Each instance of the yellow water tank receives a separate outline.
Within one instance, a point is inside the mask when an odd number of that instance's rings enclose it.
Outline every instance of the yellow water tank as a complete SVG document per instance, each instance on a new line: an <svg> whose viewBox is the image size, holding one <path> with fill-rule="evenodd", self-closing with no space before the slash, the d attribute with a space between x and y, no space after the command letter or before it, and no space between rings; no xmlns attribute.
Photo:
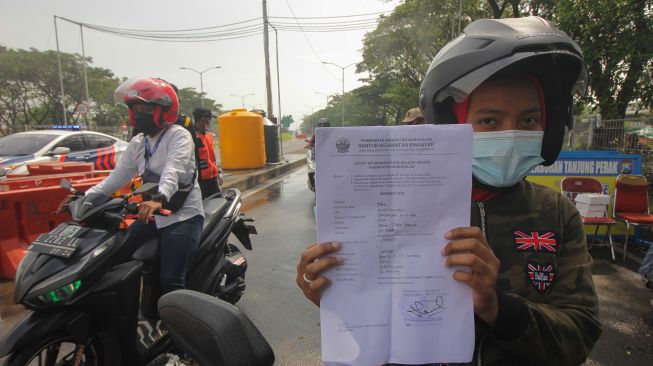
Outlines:
<svg viewBox="0 0 653 366"><path fill-rule="evenodd" d="M266 163L264 128L264 121L261 115L249 112L245 109L235 109L219 116L218 120L219 142L221 165L224 169L251 169L265 167Z"/></svg>

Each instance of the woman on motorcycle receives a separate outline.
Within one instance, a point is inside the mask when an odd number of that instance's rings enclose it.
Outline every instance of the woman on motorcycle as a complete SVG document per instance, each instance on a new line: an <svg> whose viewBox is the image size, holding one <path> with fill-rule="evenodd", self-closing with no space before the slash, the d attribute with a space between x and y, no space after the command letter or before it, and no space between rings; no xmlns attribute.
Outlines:
<svg viewBox="0 0 653 366"><path fill-rule="evenodd" d="M142 132L132 138L124 154L108 177L97 185L89 189L86 193L99 193L109 195L130 182L132 178L140 175L144 183L158 183L158 192L148 197L139 206L138 219L130 228L130 235L119 256L121 261L129 261L135 249L149 238L158 235L160 239L160 280L161 288L164 293L185 288L188 267L198 247L204 218L200 189L197 180L193 140L188 131L182 127L174 124L178 113L178 98L169 82L156 78L135 78L126 81L119 86L114 93L115 102L128 106L130 124ZM168 216L155 215L156 211L162 208L169 209L173 213Z"/></svg>
<svg viewBox="0 0 653 366"><path fill-rule="evenodd" d="M433 60L421 85L420 106L428 124L471 123L474 131L473 156L472 227L453 228L444 236L448 243L442 250L447 266L465 266L470 271L455 271L453 278L469 286L473 292L476 332L474 364L493 365L576 365L584 362L601 333L601 325L598 318L598 302L591 274L591 262L579 214L570 201L557 192L524 179L530 170L539 164L550 165L557 159L563 140L565 127L572 127L573 93L584 91L587 78L585 65L579 46L565 34L537 16L517 19L482 19L471 23L460 36L442 48ZM323 272L343 263L342 259L333 256L341 247L340 243L329 242L310 246L303 252L297 268L296 282L306 297L319 306L322 292L331 283Z"/></svg>

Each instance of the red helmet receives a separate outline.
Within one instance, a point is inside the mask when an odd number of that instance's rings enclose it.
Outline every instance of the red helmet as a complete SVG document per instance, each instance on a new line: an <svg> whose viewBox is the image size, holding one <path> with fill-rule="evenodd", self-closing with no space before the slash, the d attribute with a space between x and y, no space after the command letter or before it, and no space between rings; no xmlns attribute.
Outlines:
<svg viewBox="0 0 653 366"><path fill-rule="evenodd" d="M155 106L154 119L156 126L162 129L173 124L177 118L179 107L178 97L173 88L168 82L158 78L146 78L140 77L130 79L122 83L114 92L114 99L117 104L125 104L129 109L129 119L132 126L134 125L134 113L132 108L134 104L141 103Z"/></svg>

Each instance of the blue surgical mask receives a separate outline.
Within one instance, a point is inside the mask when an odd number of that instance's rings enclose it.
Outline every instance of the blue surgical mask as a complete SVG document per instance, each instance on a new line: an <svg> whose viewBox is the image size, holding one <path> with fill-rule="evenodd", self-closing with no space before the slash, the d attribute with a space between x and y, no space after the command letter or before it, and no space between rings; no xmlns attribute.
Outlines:
<svg viewBox="0 0 653 366"><path fill-rule="evenodd" d="M474 177L484 184L495 187L506 187L514 185L520 181L535 167L545 160L540 156L544 131L536 131L508 130L495 132L480 132L474 133L473 150L473 162L472 169Z"/></svg>

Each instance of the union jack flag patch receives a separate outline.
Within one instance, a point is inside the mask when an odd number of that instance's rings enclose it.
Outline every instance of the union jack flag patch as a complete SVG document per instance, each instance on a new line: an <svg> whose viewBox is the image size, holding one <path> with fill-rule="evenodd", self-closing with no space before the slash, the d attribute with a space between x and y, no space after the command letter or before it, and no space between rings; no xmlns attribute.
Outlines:
<svg viewBox="0 0 653 366"><path fill-rule="evenodd" d="M534 286L540 293L544 293L551 285L555 277L555 273L553 271L553 265L527 264L527 273L529 278L531 282Z"/></svg>
<svg viewBox="0 0 653 366"><path fill-rule="evenodd" d="M530 235L520 231L514 231L516 248L517 250L522 251L548 252L555 253L557 252L557 241L555 237L556 233L554 232L540 232L534 231L530 232Z"/></svg>

